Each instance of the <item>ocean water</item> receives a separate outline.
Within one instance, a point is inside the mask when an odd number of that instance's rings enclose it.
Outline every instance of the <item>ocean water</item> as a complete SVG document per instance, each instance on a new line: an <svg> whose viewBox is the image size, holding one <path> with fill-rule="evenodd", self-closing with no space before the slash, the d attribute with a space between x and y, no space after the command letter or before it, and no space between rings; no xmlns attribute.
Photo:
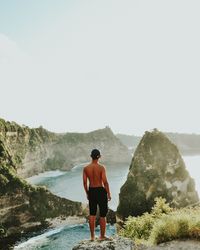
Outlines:
<svg viewBox="0 0 200 250"><path fill-rule="evenodd" d="M80 224L78 225L73 225L51 229L27 240L24 240L16 245L14 249L23 249L36 250L42 249L47 250L70 250L75 244L84 239L88 239L90 234L88 224ZM82 171L85 164L80 164L72 169L71 171L64 172L59 170L53 171L49 171L27 179L31 183L37 185L44 185L55 194L75 201L88 202L83 188L82 181ZM112 195L112 199L109 204L109 207L116 210L118 203L118 197L120 189L127 177L129 166L127 165L119 165L117 166L106 166L107 172L107 176L110 186L111 193ZM200 195L200 156L186 156L188 157L183 157L187 168L191 176L191 177L195 179L196 189ZM107 235L109 236L115 234L115 226L107 225ZM99 226L96 230L97 236L99 233Z"/></svg>
<svg viewBox="0 0 200 250"><path fill-rule="evenodd" d="M31 177L27 179L30 183L37 185L45 185L53 193L61 197L64 197L76 201L87 203L88 201L86 197L85 192L83 188L82 174L83 168L86 164L81 164L76 166L70 171L63 172L58 170L54 171L50 171ZM119 165L117 166L106 166L107 174L107 178L109 182L110 186L110 190L112 195L112 199L109 203L109 208L116 210L118 203L118 195L121 187L125 181L127 177L129 166L127 165Z"/></svg>
<svg viewBox="0 0 200 250"><path fill-rule="evenodd" d="M89 233L89 228L88 224L79 224L75 225L72 225L58 228L49 230L40 234L40 235L33 237L23 242L16 245L14 249L19 250L70 250L75 245L79 242L84 239L89 239L90 231ZM111 236L115 234L115 226L113 226L107 225L107 236ZM97 227L96 230L96 235L99 235L100 231L99 227Z"/></svg>

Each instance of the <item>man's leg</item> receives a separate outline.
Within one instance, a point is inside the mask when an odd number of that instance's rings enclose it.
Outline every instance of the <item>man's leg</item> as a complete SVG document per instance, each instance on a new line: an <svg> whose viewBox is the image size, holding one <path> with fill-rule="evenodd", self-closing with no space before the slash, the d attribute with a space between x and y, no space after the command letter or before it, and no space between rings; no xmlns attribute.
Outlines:
<svg viewBox="0 0 200 250"><path fill-rule="evenodd" d="M89 223L91 235L91 240L94 240L95 238L95 234L94 233L95 229L95 225L96 217L97 216L91 215L89 217Z"/></svg>
<svg viewBox="0 0 200 250"><path fill-rule="evenodd" d="M101 195L99 199L100 218L100 240L108 239L107 238L105 235L106 229L106 215L108 211L108 204L107 193L105 189L103 188L102 187L101 194Z"/></svg>
<svg viewBox="0 0 200 250"><path fill-rule="evenodd" d="M100 217L100 239L102 239L102 240L106 238L105 236L106 226L106 217Z"/></svg>

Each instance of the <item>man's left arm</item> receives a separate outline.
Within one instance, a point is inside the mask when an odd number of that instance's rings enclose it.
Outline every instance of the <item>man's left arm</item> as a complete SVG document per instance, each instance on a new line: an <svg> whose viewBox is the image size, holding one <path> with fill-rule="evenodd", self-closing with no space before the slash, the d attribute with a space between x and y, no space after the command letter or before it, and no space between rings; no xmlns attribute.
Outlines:
<svg viewBox="0 0 200 250"><path fill-rule="evenodd" d="M87 176L84 168L83 171L83 183L84 187L87 197L88 200L88 193L87 180Z"/></svg>

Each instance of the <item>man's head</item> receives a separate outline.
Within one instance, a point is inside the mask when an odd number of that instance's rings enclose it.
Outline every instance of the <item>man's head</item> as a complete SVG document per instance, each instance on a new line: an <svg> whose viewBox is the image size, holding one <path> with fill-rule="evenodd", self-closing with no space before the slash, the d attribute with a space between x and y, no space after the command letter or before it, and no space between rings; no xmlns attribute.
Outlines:
<svg viewBox="0 0 200 250"><path fill-rule="evenodd" d="M91 155L90 155L93 160L96 160L100 158L101 156L100 151L98 149L94 149L91 151Z"/></svg>

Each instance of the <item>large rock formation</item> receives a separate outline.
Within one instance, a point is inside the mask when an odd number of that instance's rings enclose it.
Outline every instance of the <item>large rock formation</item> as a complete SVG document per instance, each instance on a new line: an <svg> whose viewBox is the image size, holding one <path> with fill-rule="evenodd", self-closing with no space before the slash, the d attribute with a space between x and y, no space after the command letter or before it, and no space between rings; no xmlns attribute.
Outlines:
<svg viewBox="0 0 200 250"><path fill-rule="evenodd" d="M134 249L134 244L132 240L122 237L116 236L112 239L104 241L100 241L96 240L94 241L86 240L79 243L78 245L74 246L72 250L109 250L130 250Z"/></svg>
<svg viewBox="0 0 200 250"><path fill-rule="evenodd" d="M198 195L195 189L194 181L190 176L186 168L182 158L176 146L168 139L166 135L155 129L153 132L145 132L145 134L141 140L136 150L130 166L129 174L125 183L121 188L119 198L119 205L117 209L117 213L120 218L124 219L130 215L136 216L142 214L147 211L150 211L153 205L155 197L162 196L174 207L183 207L198 201Z"/></svg>
<svg viewBox="0 0 200 250"><path fill-rule="evenodd" d="M64 170L69 170L77 164L87 162L91 160L89 154L93 148L99 148L102 154L102 158L101 160L103 164L111 164L129 163L131 159L131 155L128 150L128 149L113 133L109 127L88 133L71 133L59 134L50 132L41 127L32 129L26 126L21 126L13 122L7 122L0 118L0 137L2 138L12 154L16 165L18 174L23 177L28 177L37 174L46 170L53 170L57 169Z"/></svg>
<svg viewBox="0 0 200 250"><path fill-rule="evenodd" d="M60 216L82 215L82 208L81 203L72 201L55 196L43 187L38 187L30 185L24 180L17 176L16 171L15 163L9 150L6 146L6 144L2 138L0 138L0 249L6 249L6 242L12 243L22 234L32 231L45 225L45 220L48 218L52 218Z"/></svg>
<svg viewBox="0 0 200 250"><path fill-rule="evenodd" d="M119 139L115 136L110 128L106 127L107 128L97 130L87 133L67 133L62 136L54 146L54 157L47 159L47 167L52 166L52 168L55 168L57 162L58 157L63 160L63 164L61 161L60 167L66 168L67 167L69 168L81 162L86 162L91 161L90 155L91 149L96 148L100 149L102 155L101 162L107 164L115 164L128 163L131 159L131 155L128 151L127 147L123 145Z"/></svg>

